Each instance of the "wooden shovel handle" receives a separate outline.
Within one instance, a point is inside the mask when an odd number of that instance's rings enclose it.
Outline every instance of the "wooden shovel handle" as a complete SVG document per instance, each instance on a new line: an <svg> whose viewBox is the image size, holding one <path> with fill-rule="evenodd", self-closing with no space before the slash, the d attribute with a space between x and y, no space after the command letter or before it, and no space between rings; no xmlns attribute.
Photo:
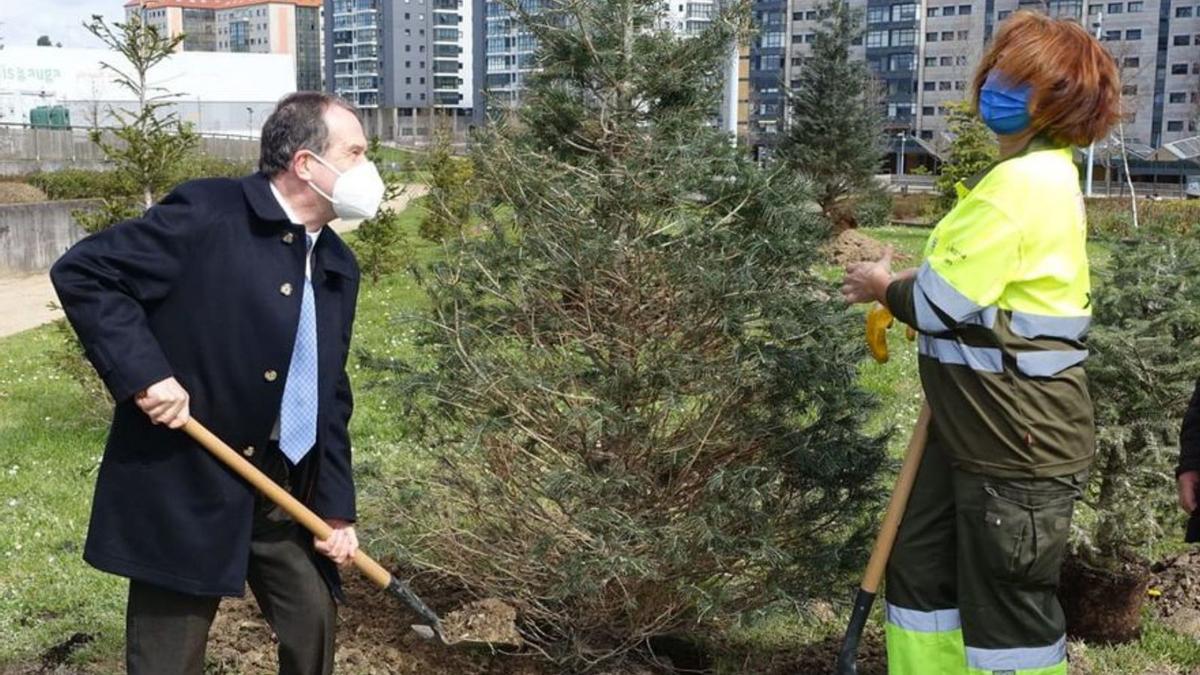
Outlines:
<svg viewBox="0 0 1200 675"><path fill-rule="evenodd" d="M906 508L915 478L919 468L927 440L931 413L928 403L924 403L917 422L909 441L903 463L877 536L861 585L863 590L873 594L877 591L884 574L903 514Z"/></svg>
<svg viewBox="0 0 1200 675"><path fill-rule="evenodd" d="M328 539L334 530L323 520L197 421L193 417L181 428L219 460L265 495L269 500L283 509L295 520L321 540ZM393 576L360 548L353 559L355 566L378 587L388 589Z"/></svg>

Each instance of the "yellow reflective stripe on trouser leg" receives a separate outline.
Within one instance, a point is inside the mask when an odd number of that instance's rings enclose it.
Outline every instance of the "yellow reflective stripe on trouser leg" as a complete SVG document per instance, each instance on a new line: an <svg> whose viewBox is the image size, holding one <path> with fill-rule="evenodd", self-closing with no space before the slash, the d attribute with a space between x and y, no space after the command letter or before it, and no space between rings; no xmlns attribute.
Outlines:
<svg viewBox="0 0 1200 675"><path fill-rule="evenodd" d="M1051 645L1015 648L996 648L988 649L972 647L966 647L966 657L970 675L1068 675L1066 641L1065 636Z"/></svg>
<svg viewBox="0 0 1200 675"><path fill-rule="evenodd" d="M888 671L890 675L961 675L966 672L966 661L958 609L947 609L928 611L913 610L886 603L885 608L887 616L886 635Z"/></svg>

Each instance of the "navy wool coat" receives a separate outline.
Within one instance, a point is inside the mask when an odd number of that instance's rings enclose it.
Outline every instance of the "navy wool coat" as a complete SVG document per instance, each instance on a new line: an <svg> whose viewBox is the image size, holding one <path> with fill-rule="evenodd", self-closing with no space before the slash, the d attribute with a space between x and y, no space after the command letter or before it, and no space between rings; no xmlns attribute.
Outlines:
<svg viewBox="0 0 1200 675"><path fill-rule="evenodd" d="M83 558L98 569L192 595L242 595L246 577L255 490L181 431L154 425L134 402L135 394L173 375L190 394L190 414L247 458L265 448L278 416L299 317L305 271L305 228L289 223L263 173L239 179L203 179L182 184L143 215L83 239L60 257L50 274L66 315L117 404L98 476ZM314 245L312 271L318 336L319 408L317 445L293 471L292 493L322 517L355 520L355 497L347 426L353 405L346 367L360 275L352 252L329 227ZM337 571L327 559L316 556L327 579L338 592Z"/></svg>

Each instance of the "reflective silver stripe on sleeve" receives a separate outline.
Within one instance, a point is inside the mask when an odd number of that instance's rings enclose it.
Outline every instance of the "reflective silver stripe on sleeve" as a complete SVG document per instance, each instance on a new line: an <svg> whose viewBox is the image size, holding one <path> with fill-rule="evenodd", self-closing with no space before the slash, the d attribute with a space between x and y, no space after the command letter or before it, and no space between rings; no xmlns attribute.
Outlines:
<svg viewBox="0 0 1200 675"><path fill-rule="evenodd" d="M1049 377L1057 374L1068 368L1082 363L1088 356L1089 352L1085 350L1048 350L1044 351L1020 352L1015 355L1018 370L1029 377Z"/></svg>
<svg viewBox="0 0 1200 675"><path fill-rule="evenodd" d="M1091 316L1053 316L1013 311L1011 319L1011 330L1016 334L1022 337L1029 338L1045 337L1078 340L1086 334L1090 326Z"/></svg>
<svg viewBox="0 0 1200 675"><path fill-rule="evenodd" d="M1030 669L1047 668L1062 664L1066 658L1066 643L1065 636L1053 644L1040 647L998 648L986 648L966 647L967 662L969 667L985 671L1020 671Z"/></svg>
<svg viewBox="0 0 1200 675"><path fill-rule="evenodd" d="M920 334L918 342L918 353L933 358L944 364L961 365L983 372L999 373L1003 371L1002 351L998 348L969 346L952 339L944 339Z"/></svg>
<svg viewBox="0 0 1200 675"><path fill-rule="evenodd" d="M946 332L950 329L942 320L933 308L929 300L918 284L913 287L913 298L918 330L928 333L937 333Z"/></svg>
<svg viewBox="0 0 1200 675"><path fill-rule="evenodd" d="M928 633L950 631L959 629L961 624L959 609L945 609L929 611L923 611L899 607L890 603L885 603L887 621L902 629L918 632Z"/></svg>
<svg viewBox="0 0 1200 675"><path fill-rule="evenodd" d="M922 292L931 303L935 305L956 322L960 322L984 308L962 294L932 269L928 261L922 264L917 274L915 287Z"/></svg>

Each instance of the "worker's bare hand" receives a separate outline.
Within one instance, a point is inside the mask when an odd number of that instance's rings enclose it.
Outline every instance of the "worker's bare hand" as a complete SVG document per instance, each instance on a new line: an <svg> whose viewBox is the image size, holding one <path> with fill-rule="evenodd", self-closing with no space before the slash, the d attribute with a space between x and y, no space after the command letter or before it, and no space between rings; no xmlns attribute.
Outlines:
<svg viewBox="0 0 1200 675"><path fill-rule="evenodd" d="M190 418L189 405L189 395L173 376L164 380L157 382L135 396L135 401L139 408L148 415L155 424L161 424L173 429L181 428Z"/></svg>
<svg viewBox="0 0 1200 675"><path fill-rule="evenodd" d="M327 519L326 521L334 530L328 539L322 540L314 538L314 547L318 552L334 561L337 565L342 566L349 564L353 559L358 549L358 542L353 525L346 521L335 519Z"/></svg>
<svg viewBox="0 0 1200 675"><path fill-rule="evenodd" d="M880 260L869 263L853 263L846 266L846 274L841 285L841 294L846 302L852 304L875 301L884 302L888 284L892 281L891 265L893 253L893 249L889 246Z"/></svg>
<svg viewBox="0 0 1200 675"><path fill-rule="evenodd" d="M1177 480L1179 504L1183 510L1189 514L1193 513L1197 507L1197 492L1200 487L1200 471L1185 471L1179 475Z"/></svg>

